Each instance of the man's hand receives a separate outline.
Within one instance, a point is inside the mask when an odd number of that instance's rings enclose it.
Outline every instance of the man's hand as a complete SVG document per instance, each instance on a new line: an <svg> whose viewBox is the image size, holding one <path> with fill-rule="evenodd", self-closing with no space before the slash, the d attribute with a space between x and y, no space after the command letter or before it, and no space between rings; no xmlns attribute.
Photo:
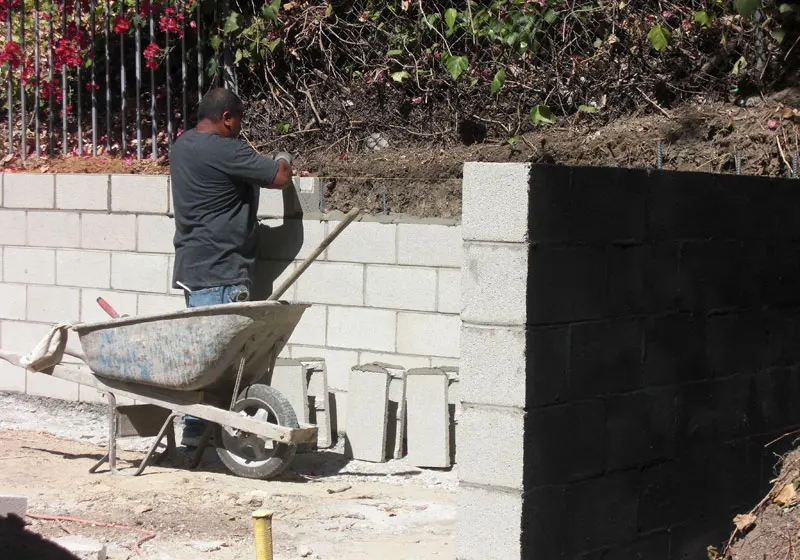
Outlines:
<svg viewBox="0 0 800 560"><path fill-rule="evenodd" d="M272 155L273 159L277 161L282 160L286 161L287 164L291 166L293 161L293 158L291 154L287 152L277 152Z"/></svg>

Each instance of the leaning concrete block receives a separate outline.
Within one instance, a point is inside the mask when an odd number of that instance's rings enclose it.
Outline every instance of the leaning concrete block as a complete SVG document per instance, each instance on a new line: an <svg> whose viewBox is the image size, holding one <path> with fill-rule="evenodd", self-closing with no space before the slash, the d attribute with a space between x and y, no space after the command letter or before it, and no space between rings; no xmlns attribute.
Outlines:
<svg viewBox="0 0 800 560"><path fill-rule="evenodd" d="M26 515L28 502L27 497L18 495L4 494L0 494L0 517L9 516L7 515L12 514L22 518Z"/></svg>
<svg viewBox="0 0 800 560"><path fill-rule="evenodd" d="M67 550L80 560L106 560L106 549L105 545L94 540L74 535L62 537L53 540L56 544Z"/></svg>
<svg viewBox="0 0 800 560"><path fill-rule="evenodd" d="M343 350L335 350L327 348L303 346L292 346L292 355L296 357L301 356L312 356L319 357L325 360L326 370L326 374L329 391L336 390L347 392L348 388L350 372L351 368L359 364L359 355L357 351Z"/></svg>
<svg viewBox="0 0 800 560"><path fill-rule="evenodd" d="M390 451L393 459L403 458L405 449L406 423L406 369L402 366L379 362L372 362L376 366L381 367L388 371L390 376L389 393L389 412L387 424L387 447Z"/></svg>
<svg viewBox="0 0 800 560"><path fill-rule="evenodd" d="M386 435L389 410L388 399L390 376L386 369L373 365L355 366L350 373L347 414L348 421L347 438L347 447L354 459L383 463L386 459Z"/></svg>
<svg viewBox="0 0 800 560"><path fill-rule="evenodd" d="M328 390L326 364L323 358L296 358L305 366L310 413L310 423L317 425L318 431L316 447L325 448L332 446L330 398Z"/></svg>
<svg viewBox="0 0 800 560"><path fill-rule="evenodd" d="M438 369L422 368L409 370L406 378L408 462L413 465L424 467L446 468L451 466L449 435L450 431L450 420L448 402L448 374Z"/></svg>
<svg viewBox="0 0 800 560"><path fill-rule="evenodd" d="M275 365L269 385L281 393L290 403L295 412L298 422L302 424L309 424L309 412L306 373L305 368L301 362L292 359L278 358Z"/></svg>

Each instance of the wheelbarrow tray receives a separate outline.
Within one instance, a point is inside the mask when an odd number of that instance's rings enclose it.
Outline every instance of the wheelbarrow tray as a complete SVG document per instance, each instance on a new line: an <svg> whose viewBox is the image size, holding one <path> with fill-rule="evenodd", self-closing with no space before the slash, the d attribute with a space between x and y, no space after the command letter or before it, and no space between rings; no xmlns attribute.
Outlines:
<svg viewBox="0 0 800 560"><path fill-rule="evenodd" d="M241 387L257 382L267 373L274 360L285 345L308 305L275 301L247 302L185 309L169 313L121 318L101 322L77 324L72 328L79 336L86 362L94 375L104 379L177 391L229 392L236 382L241 356L245 358L241 379Z"/></svg>

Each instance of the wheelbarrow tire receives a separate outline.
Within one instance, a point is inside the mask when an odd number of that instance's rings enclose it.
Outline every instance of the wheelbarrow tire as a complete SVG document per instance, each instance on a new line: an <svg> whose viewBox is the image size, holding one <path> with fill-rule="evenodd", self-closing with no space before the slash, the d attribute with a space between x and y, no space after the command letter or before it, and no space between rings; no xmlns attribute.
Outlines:
<svg viewBox="0 0 800 560"><path fill-rule="evenodd" d="M226 448L226 443L231 441L231 437L226 434L222 426L216 425L215 441L217 442L217 454L225 466L233 473L242 477L254 479L267 479L275 477L285 470L291 464L296 452L296 445L281 443L273 441L272 456L266 460L258 461L246 461L232 449ZM234 407L235 411L250 409L255 406L268 411L271 421L281 426L292 428L299 428L295 412L289 401L277 390L267 385L255 384L247 387L241 392Z"/></svg>

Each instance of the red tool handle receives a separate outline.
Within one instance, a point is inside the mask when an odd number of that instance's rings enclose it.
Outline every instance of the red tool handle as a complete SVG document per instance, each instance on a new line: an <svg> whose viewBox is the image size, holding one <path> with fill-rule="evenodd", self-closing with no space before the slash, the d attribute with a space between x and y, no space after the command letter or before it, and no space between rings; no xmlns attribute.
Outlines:
<svg viewBox="0 0 800 560"><path fill-rule="evenodd" d="M119 315L113 307L101 297L98 297L96 301L105 312L113 318L119 318Z"/></svg>

